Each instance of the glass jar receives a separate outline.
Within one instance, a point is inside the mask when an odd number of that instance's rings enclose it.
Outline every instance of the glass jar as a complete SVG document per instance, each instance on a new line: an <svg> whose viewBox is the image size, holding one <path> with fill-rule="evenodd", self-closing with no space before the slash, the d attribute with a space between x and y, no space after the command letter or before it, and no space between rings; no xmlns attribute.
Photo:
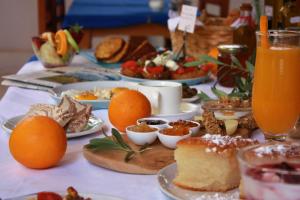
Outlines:
<svg viewBox="0 0 300 200"><path fill-rule="evenodd" d="M254 21L252 17L252 8L251 4L245 3L241 5L240 10L240 16L236 22L232 25L234 29L233 34L233 43L236 44L243 45L247 45L249 49L250 54L251 54L255 51L256 45L256 35L255 37L256 26Z"/></svg>
<svg viewBox="0 0 300 200"><path fill-rule="evenodd" d="M247 73L246 71L241 69L236 66L235 65L232 59L234 59L233 57L237 58L243 68L246 69L246 61L247 61L249 57L249 53L248 48L246 45L219 45L218 48L219 53L218 58L219 61L223 63L228 64L226 65L218 65L218 69L217 76L219 84L226 87L232 87L236 86L235 76L240 76L247 77ZM232 65L230 66L226 66L228 65Z"/></svg>

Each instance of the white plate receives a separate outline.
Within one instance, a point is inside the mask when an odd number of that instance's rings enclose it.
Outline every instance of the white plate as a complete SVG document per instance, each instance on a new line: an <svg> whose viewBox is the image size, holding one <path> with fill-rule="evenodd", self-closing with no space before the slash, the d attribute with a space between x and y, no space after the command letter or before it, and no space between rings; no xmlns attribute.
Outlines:
<svg viewBox="0 0 300 200"><path fill-rule="evenodd" d="M57 103L61 101L61 96L60 96L63 91L72 90L91 90L95 88L99 88L103 89L119 87L125 87L134 89L136 88L138 84L136 83L129 82L123 81L94 81L90 82L84 82L69 84L67 84L53 88L51 96ZM100 109L104 109L108 108L108 105L110 100L80 100L79 102L86 104L91 104L94 110Z"/></svg>
<svg viewBox="0 0 300 200"><path fill-rule="evenodd" d="M85 198L91 198L93 200L122 200L121 198L108 195L100 194L81 193L79 193L79 195ZM17 197L9 198L5 199L8 200L16 200L33 199L37 199L37 193L33 194L31 194ZM61 192L54 192L62 196L63 196L67 193Z"/></svg>
<svg viewBox="0 0 300 200"><path fill-rule="evenodd" d="M177 167L176 163L173 163L160 170L157 175L159 186L162 192L169 197L176 200L238 200L239 198L239 190L237 189L231 190L227 192L224 193L220 192L204 192L194 191L183 189L179 187L178 187L172 183L174 178L175 178L177 171Z"/></svg>
<svg viewBox="0 0 300 200"><path fill-rule="evenodd" d="M79 132L67 132L67 138L71 138L78 137L91 134L101 130L101 129L104 125L104 123L101 119L94 117L96 116L91 115L91 117L90 117L87 125L83 131ZM24 115L20 115L20 116L13 117L3 122L2 127L7 133L11 133L14 128L19 121L24 118Z"/></svg>
<svg viewBox="0 0 300 200"><path fill-rule="evenodd" d="M182 119L183 120L187 120L191 119L196 115L202 114L202 110L200 106L195 104L184 102L183 101L180 105L180 108L181 112L177 114L162 114L152 115L152 117L166 118L166 119L170 120L174 120L174 121Z"/></svg>
<svg viewBox="0 0 300 200"><path fill-rule="evenodd" d="M153 81L168 81L182 83L186 83L188 85L197 85L197 84L206 82L210 80L209 75L208 75L201 77L188 79L172 80L156 80L140 78L131 77L124 75L120 74L123 80L128 81L136 82Z"/></svg>

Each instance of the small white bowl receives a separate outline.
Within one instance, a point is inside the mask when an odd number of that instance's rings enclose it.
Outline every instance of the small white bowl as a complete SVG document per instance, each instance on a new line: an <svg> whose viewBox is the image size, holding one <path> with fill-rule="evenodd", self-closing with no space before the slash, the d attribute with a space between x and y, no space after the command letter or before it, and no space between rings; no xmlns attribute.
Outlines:
<svg viewBox="0 0 300 200"><path fill-rule="evenodd" d="M147 143L149 144L153 143L156 140L158 131L157 127L156 130L151 132L137 132L129 130L132 127L137 126L135 125L131 125L133 126L128 126L126 129L126 132L129 139L134 143L138 145L143 145Z"/></svg>
<svg viewBox="0 0 300 200"><path fill-rule="evenodd" d="M165 122L165 123L157 125L150 125L146 123L147 125L151 127L156 128L159 130L169 127L168 122L169 124L169 120L163 118L149 117L147 118L142 118L137 120L137 125L140 125L142 120L160 120Z"/></svg>
<svg viewBox="0 0 300 200"><path fill-rule="evenodd" d="M177 142L183 139L187 138L191 136L192 132L193 131L189 130L189 133L185 135L181 136L166 135L161 133L162 129L161 131L158 131L158 137L161 143L165 146L172 149L175 149L176 147Z"/></svg>
<svg viewBox="0 0 300 200"><path fill-rule="evenodd" d="M192 133L190 134L195 135L199 132L201 126L200 123L196 122L197 121L187 120L182 120L184 121L193 122L191 123L197 124L197 126L189 128L192 132ZM171 123L173 122L169 122L169 123L168 125L172 127L172 125L169 124Z"/></svg>

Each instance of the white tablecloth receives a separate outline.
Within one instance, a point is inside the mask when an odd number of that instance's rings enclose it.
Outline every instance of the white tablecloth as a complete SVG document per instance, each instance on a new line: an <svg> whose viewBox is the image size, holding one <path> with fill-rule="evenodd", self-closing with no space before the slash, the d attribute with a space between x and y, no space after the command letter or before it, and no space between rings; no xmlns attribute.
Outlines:
<svg viewBox="0 0 300 200"><path fill-rule="evenodd" d="M63 191L69 186L73 186L80 191L86 193L106 194L120 197L130 200L157 200L166 198L161 192L155 175L136 175L120 173L102 168L91 164L83 157L82 152L83 145L87 144L91 138L98 137L98 133L83 137L68 140L68 144L67 151L63 159L57 167L44 170L34 170L26 168L13 159L9 151L8 145L9 135L1 129L0 140L0 198L7 198L42 191ZM0 120L1 124L6 119L26 113L30 105L37 103L47 103L51 102L50 95L46 92L10 87L0 102ZM22 68L19 73L35 71L43 68L39 61L36 61L25 64ZM100 110L93 113L101 117L110 128L110 125L107 115L107 110ZM199 89L206 91L211 94L209 89L212 83L195 86Z"/></svg>

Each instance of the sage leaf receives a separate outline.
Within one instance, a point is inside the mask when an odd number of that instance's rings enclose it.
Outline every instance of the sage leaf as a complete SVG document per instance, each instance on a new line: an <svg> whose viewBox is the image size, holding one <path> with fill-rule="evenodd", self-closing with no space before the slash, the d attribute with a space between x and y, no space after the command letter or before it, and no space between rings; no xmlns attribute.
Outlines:
<svg viewBox="0 0 300 200"><path fill-rule="evenodd" d="M198 94L198 95L200 99L200 100L204 101L208 101L213 99L211 98L207 95L207 94L202 91Z"/></svg>
<svg viewBox="0 0 300 200"><path fill-rule="evenodd" d="M92 139L89 144L85 145L86 148L93 150L124 150L122 147L115 142L107 138L95 138L97 139Z"/></svg>
<svg viewBox="0 0 300 200"><path fill-rule="evenodd" d="M248 61L246 61L246 68L247 70L251 75L252 76L254 72L254 65L251 65L253 64Z"/></svg>
<svg viewBox="0 0 300 200"><path fill-rule="evenodd" d="M149 144L147 143L143 145L139 148L139 153L142 153L147 150L148 150L152 149L147 147L149 147Z"/></svg>
<svg viewBox="0 0 300 200"><path fill-rule="evenodd" d="M129 162L133 157L135 153L134 151L131 151L127 153L124 160L125 162Z"/></svg>
<svg viewBox="0 0 300 200"><path fill-rule="evenodd" d="M115 138L119 145L126 149L128 149L132 150L132 149L129 145L125 143L120 133L114 128L112 130L112 134L114 138Z"/></svg>
<svg viewBox="0 0 300 200"><path fill-rule="evenodd" d="M221 97L228 96L228 94L223 91L216 88L217 87L212 87L211 89L214 94L219 98Z"/></svg>

